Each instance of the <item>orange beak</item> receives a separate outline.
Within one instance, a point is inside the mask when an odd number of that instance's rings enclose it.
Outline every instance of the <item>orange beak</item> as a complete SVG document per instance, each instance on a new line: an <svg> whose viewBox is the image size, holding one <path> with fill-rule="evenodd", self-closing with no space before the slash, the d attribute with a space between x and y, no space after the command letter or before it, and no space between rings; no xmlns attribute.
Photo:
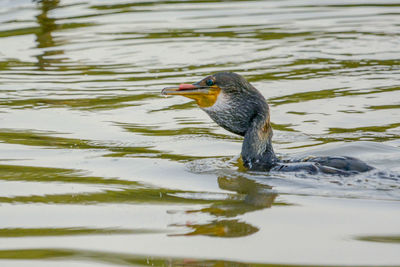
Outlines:
<svg viewBox="0 0 400 267"><path fill-rule="evenodd" d="M181 84L177 87L168 87L164 88L161 92L162 95L181 95L195 100L199 106L203 108L213 106L216 101L219 94L221 90L221 88L215 85L211 86L200 86L196 84Z"/></svg>

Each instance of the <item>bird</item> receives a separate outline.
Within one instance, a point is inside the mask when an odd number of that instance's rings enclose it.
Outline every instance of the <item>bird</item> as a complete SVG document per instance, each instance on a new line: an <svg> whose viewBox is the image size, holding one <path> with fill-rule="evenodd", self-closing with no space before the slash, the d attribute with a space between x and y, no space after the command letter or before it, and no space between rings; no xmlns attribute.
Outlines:
<svg viewBox="0 0 400 267"><path fill-rule="evenodd" d="M180 95L195 100L198 106L209 115L210 118L223 128L230 132L244 137L241 150L241 156L244 167L251 171L256 171L305 172L311 174L321 173L346 176L369 171L375 168L358 159L347 156L323 156L319 157L311 156L301 159L281 159L275 154L272 143L273 131L270 120L270 108L264 96L250 83L242 76L233 72L220 72L210 75L193 84L187 84L183 83L178 86L166 87L161 92L162 95Z"/></svg>

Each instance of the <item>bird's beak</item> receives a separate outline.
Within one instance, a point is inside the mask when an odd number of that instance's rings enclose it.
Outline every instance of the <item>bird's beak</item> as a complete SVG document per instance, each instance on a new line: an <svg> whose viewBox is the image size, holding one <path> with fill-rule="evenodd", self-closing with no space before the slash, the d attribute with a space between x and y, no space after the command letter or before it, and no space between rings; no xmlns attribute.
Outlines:
<svg viewBox="0 0 400 267"><path fill-rule="evenodd" d="M219 94L221 90L217 85L209 86L202 86L195 84L181 84L176 87L168 87L164 88L161 92L162 95L181 95L195 100L199 106L203 108L212 106L216 101Z"/></svg>
<svg viewBox="0 0 400 267"><path fill-rule="evenodd" d="M182 96L190 95L209 94L211 87L205 86L199 86L195 84L181 84L177 87L168 87L164 88L161 92L162 95L184 95Z"/></svg>

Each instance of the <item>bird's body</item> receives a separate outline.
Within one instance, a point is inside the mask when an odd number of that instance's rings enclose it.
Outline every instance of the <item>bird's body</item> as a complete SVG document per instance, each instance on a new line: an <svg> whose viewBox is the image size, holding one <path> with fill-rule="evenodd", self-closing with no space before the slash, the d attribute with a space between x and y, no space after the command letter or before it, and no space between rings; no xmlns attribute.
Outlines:
<svg viewBox="0 0 400 267"><path fill-rule="evenodd" d="M371 170L372 167L357 159L349 157L312 157L302 160L283 161L277 158L272 147L272 128L270 122L270 116L269 107L263 95L243 77L235 73L225 72L211 75L194 84L182 84L178 87L171 87L163 89L162 93L165 95L181 95L195 100L201 109L205 111L218 125L231 132L240 135L244 137L241 154L244 166L250 170L259 171L283 171L287 172L298 171L305 171L309 173L315 173L320 172L332 174L347 175Z"/></svg>

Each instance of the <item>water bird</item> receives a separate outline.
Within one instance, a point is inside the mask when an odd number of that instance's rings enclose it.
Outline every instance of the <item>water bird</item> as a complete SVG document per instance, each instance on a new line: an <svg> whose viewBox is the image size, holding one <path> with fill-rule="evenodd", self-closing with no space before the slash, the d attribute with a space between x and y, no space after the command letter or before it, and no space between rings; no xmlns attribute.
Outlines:
<svg viewBox="0 0 400 267"><path fill-rule="evenodd" d="M372 170L374 168L360 160L352 157L344 156L335 156L309 157L301 159L283 160L277 157L272 146L272 140L273 132L270 121L270 110L266 100L261 93L242 76L232 72L220 72L208 76L198 82L191 84L180 84L179 86L167 87L162 90L162 95L180 95L195 100L198 106L210 116L218 125L231 132L244 137L241 153L243 164L247 169L254 171L278 171L287 172L304 171L311 174L322 173L341 175L349 175Z"/></svg>

